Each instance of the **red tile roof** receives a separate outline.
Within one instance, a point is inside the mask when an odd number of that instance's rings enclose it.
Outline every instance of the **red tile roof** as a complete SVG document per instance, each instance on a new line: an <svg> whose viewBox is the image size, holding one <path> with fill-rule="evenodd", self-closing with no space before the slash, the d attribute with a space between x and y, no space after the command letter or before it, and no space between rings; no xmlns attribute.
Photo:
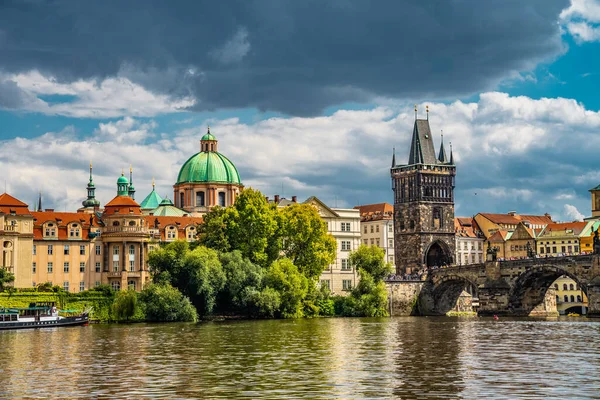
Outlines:
<svg viewBox="0 0 600 400"><path fill-rule="evenodd" d="M589 222L568 222L566 223L552 223L547 225L545 231L544 229L544 234L549 233L553 231L561 231L572 230L574 235L578 235L584 230L588 223Z"/></svg>
<svg viewBox="0 0 600 400"><path fill-rule="evenodd" d="M393 217L393 213L394 209L392 205L388 203L378 203L376 204L372 204L356 206L353 208L359 210L361 217L361 221L368 221L386 219L390 219Z"/></svg>
<svg viewBox="0 0 600 400"><path fill-rule="evenodd" d="M553 222L548 214L540 216L514 214L514 215L507 214L481 213L479 213L493 223L503 225L516 225L523 221L527 221L533 225L545 225Z"/></svg>
<svg viewBox="0 0 600 400"><path fill-rule="evenodd" d="M12 196L7 193L2 193L4 194L0 194L0 212L4 213L9 214L13 212L19 215L28 215L31 213L28 209L28 205Z"/></svg>
<svg viewBox="0 0 600 400"><path fill-rule="evenodd" d="M57 234L56 238L59 240L77 239L84 240L89 240L89 231L90 227L100 227L96 217L92 214L85 213L63 212L43 211L45 212L32 212L34 220L34 227L33 231L34 235L34 240L40 240L44 239L43 224L47 222L55 222L57 225ZM81 236L78 238L69 237L69 226L73 223L77 223L82 226L81 232ZM90 226L90 217L92 217L92 223Z"/></svg>
<svg viewBox="0 0 600 400"><path fill-rule="evenodd" d="M508 232L504 230L499 230L496 232L488 238L488 241L493 242L505 242L508 234Z"/></svg>
<svg viewBox="0 0 600 400"><path fill-rule="evenodd" d="M478 227L473 218L469 217L455 217L454 222L455 232L456 236L463 237L472 237L470 238L484 237L480 233Z"/></svg>
<svg viewBox="0 0 600 400"><path fill-rule="evenodd" d="M176 226L178 230L178 239L186 239L186 234L185 230L189 225L194 226L203 222L203 217L191 217L169 216L151 216L149 215L144 217L145 220L149 228L154 229L159 229L160 235L160 240L165 240L165 227L170 226ZM158 222L158 226L156 228L156 222Z"/></svg>
<svg viewBox="0 0 600 400"><path fill-rule="evenodd" d="M111 215L115 214L134 215L141 215L141 209L140 205L128 196L117 196L107 203L104 208L104 214Z"/></svg>

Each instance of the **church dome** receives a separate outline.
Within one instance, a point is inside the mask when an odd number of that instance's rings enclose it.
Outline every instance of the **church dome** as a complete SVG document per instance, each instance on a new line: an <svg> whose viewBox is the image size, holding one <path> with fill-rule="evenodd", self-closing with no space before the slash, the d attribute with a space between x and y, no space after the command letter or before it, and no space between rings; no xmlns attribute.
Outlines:
<svg viewBox="0 0 600 400"><path fill-rule="evenodd" d="M233 163L228 158L217 152L213 151L202 151L192 156L184 163L179 172L177 180L177 184L186 183L199 183L210 182L234 184L240 184L240 178L237 170ZM214 135L213 138L207 140L214 140Z"/></svg>
<svg viewBox="0 0 600 400"><path fill-rule="evenodd" d="M201 139L203 141L213 140L212 141L216 140L215 136L210 133L210 131L209 130Z"/></svg>
<svg viewBox="0 0 600 400"><path fill-rule="evenodd" d="M123 174L118 178L117 183L117 185L123 184L125 185L129 185L129 181Z"/></svg>

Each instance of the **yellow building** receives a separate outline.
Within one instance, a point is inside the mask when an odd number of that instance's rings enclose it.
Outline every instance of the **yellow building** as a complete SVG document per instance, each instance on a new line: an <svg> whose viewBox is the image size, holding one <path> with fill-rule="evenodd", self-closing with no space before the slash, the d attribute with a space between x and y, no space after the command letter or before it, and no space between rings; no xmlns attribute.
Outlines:
<svg viewBox="0 0 600 400"><path fill-rule="evenodd" d="M0 255L0 267L14 274L15 278L14 285L18 287L29 287L32 279L31 268L18 268L21 266L30 266L32 261L33 233L33 217L28 209L28 205L13 197L6 193L0 194L0 249L2 252Z"/></svg>
<svg viewBox="0 0 600 400"><path fill-rule="evenodd" d="M566 255L577 255L582 253L591 252L592 247L591 244L592 237L590 236L592 227L599 224L598 222L569 222L567 223L552 223L547 225L538 237L536 242L537 248L537 252L540 257L550 256L550 257ZM589 238L589 244L584 238Z"/></svg>
<svg viewBox="0 0 600 400"><path fill-rule="evenodd" d="M539 230L543 229L548 224L553 222L549 214L544 214L543 216L527 215L520 215L513 211L506 214L478 213L474 218L485 238L488 239L498 231L503 230L509 232L513 232L522 221L529 229Z"/></svg>
<svg viewBox="0 0 600 400"><path fill-rule="evenodd" d="M575 281L566 276L562 276L554 282L553 286L556 292L557 309L561 315L572 313L583 315L587 313L588 299Z"/></svg>

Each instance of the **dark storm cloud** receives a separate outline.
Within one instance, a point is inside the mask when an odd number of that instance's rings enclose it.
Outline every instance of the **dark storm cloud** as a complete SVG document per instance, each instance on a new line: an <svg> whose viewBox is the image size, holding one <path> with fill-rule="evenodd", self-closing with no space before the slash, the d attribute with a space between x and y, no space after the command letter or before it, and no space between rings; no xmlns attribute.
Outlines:
<svg viewBox="0 0 600 400"><path fill-rule="evenodd" d="M197 100L196 108L253 107L299 115L315 114L330 105L348 101L369 101L375 96L402 98L439 98L466 95L487 89L516 71L531 69L539 61L558 54L562 50L557 16L569 0L505 0L501 1L463 0L425 1L420 0L358 1L347 0L325 1L318 0L194 1L15 1L0 4L0 70L11 73L36 69L65 81L86 78L124 75L152 90L177 97L192 94Z"/></svg>

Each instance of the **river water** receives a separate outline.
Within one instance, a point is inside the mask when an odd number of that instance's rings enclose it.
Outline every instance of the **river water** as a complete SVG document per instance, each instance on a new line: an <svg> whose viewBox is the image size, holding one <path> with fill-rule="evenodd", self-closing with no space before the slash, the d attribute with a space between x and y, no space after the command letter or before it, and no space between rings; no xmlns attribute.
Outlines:
<svg viewBox="0 0 600 400"><path fill-rule="evenodd" d="M495 320L483 318L408 317L372 319L333 319L214 322L194 324L165 324L95 325L84 327L0 332L0 398L295 398L400 398L404 399L423 398L512 398L600 398L600 321L581 319L547 320Z"/></svg>

